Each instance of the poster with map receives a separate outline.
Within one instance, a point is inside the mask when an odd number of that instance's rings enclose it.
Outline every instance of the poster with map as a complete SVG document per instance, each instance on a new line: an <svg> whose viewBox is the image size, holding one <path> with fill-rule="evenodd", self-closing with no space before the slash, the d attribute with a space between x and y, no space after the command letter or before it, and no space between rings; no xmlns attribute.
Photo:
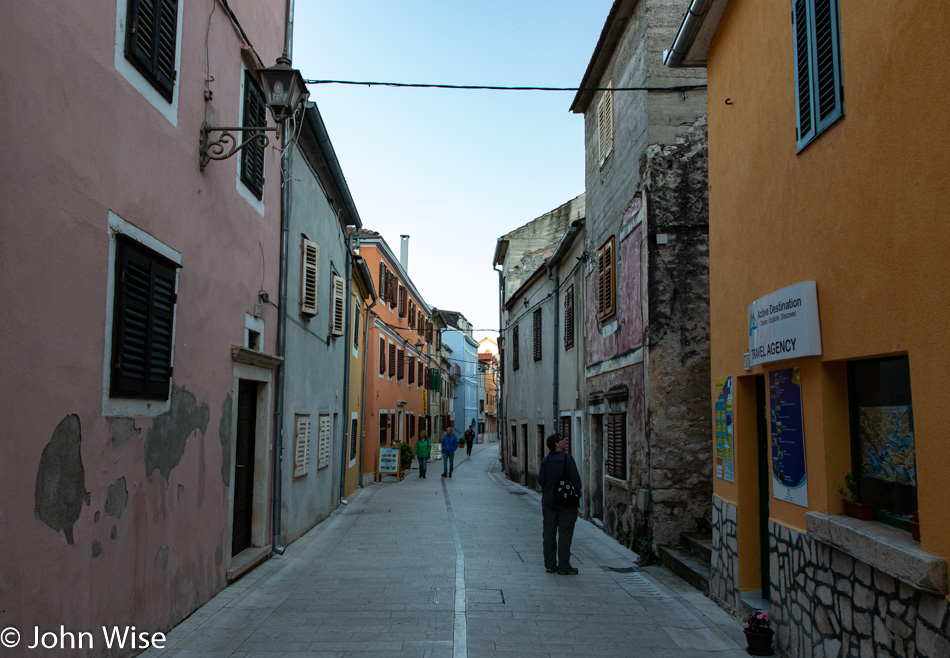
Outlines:
<svg viewBox="0 0 950 658"><path fill-rule="evenodd" d="M861 444L861 463L863 476L902 485L916 486L916 463L912 411L910 405L858 407L858 425Z"/></svg>
<svg viewBox="0 0 950 658"><path fill-rule="evenodd" d="M772 462L773 494L775 498L806 507L808 503L802 400L802 381L799 367L769 372L770 416L770 439L772 450Z"/></svg>
<svg viewBox="0 0 950 658"><path fill-rule="evenodd" d="M714 410L715 424L715 440L716 452L715 463L716 477L731 482L735 482L734 469L733 404L732 383L732 377L715 379L715 406Z"/></svg>

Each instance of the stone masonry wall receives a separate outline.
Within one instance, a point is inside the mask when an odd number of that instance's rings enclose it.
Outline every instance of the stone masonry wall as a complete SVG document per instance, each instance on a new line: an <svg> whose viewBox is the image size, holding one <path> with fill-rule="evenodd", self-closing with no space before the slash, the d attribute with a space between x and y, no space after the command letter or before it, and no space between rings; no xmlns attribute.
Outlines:
<svg viewBox="0 0 950 658"><path fill-rule="evenodd" d="M840 551L777 523L769 521L770 547L771 612L776 632L776 646L790 656L821 657L846 656L899 656L936 658L950 656L950 607L946 598L916 589Z"/></svg>
<svg viewBox="0 0 950 658"><path fill-rule="evenodd" d="M737 507L713 495L712 500L712 555L710 569L709 597L726 608L736 612L739 608L738 538L737 527Z"/></svg>

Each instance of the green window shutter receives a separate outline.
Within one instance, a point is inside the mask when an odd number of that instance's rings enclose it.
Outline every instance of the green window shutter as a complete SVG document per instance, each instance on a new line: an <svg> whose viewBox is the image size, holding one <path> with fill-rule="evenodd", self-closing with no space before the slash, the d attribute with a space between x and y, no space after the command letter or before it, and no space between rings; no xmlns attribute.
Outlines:
<svg viewBox="0 0 950 658"><path fill-rule="evenodd" d="M128 6L125 53L126 57L168 101L172 100L176 75L175 66L175 58L177 42L177 24L178 0L129 0Z"/></svg>
<svg viewBox="0 0 950 658"><path fill-rule="evenodd" d="M795 42L795 79L796 87L797 145L799 152L844 113L837 0L793 0L793 23Z"/></svg>
<svg viewBox="0 0 950 658"><path fill-rule="evenodd" d="M264 160L265 148L257 136L263 133L244 132L243 141L253 140L241 152L241 180L254 195L258 199L262 199L264 179ZM266 105L263 92L249 71L245 71L243 127L263 127L267 125Z"/></svg>

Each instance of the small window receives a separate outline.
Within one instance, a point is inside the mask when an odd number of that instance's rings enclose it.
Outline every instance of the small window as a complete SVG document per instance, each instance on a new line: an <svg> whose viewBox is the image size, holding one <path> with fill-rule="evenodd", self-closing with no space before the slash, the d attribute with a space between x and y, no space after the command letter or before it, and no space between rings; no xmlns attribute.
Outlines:
<svg viewBox="0 0 950 658"><path fill-rule="evenodd" d="M250 142L241 151L241 180L244 184L258 200L262 200L263 196L264 174L264 157L265 149L258 136L262 133L244 132L242 138L242 142ZM242 127L267 127L266 105L263 92L249 71L245 71L244 86L243 119Z"/></svg>
<svg viewBox="0 0 950 658"><path fill-rule="evenodd" d="M517 371L520 367L519 333L519 328L517 325L513 328L512 345L512 360L513 370Z"/></svg>
<svg viewBox="0 0 950 658"><path fill-rule="evenodd" d="M844 114L844 105L841 66L838 7L838 0L794 0L792 13L795 45L795 67L797 126L797 145L799 152Z"/></svg>
<svg viewBox="0 0 950 658"><path fill-rule="evenodd" d="M607 414L607 447L606 464L607 476L623 480L627 478L626 447L626 413Z"/></svg>
<svg viewBox="0 0 950 658"><path fill-rule="evenodd" d="M914 424L909 362L906 356L848 362L848 370L850 387L849 404L851 417L852 472L857 478L860 500L875 503L875 515L877 520L906 529L908 516L917 510L917 481Z"/></svg>
<svg viewBox="0 0 950 658"><path fill-rule="evenodd" d="M602 321L612 317L616 311L615 303L616 285L615 240L612 236L599 250L598 265L598 317Z"/></svg>
<svg viewBox="0 0 950 658"><path fill-rule="evenodd" d="M567 451L570 452L571 440L571 417L567 415L559 417L559 435L568 441Z"/></svg>
<svg viewBox="0 0 950 658"><path fill-rule="evenodd" d="M311 424L311 418L309 414L297 414L295 417L295 433L294 472L293 477L296 478L304 476L308 473L310 460Z"/></svg>
<svg viewBox="0 0 950 658"><path fill-rule="evenodd" d="M301 278L300 313L304 315L313 316L318 313L318 279L319 245L302 236L301 251Z"/></svg>
<svg viewBox="0 0 950 658"><path fill-rule="evenodd" d="M614 133L613 119L612 86L612 82L609 82L606 91L602 92L601 98L598 104L598 116L599 152L599 162L602 167L613 151Z"/></svg>
<svg viewBox="0 0 950 658"><path fill-rule="evenodd" d="M564 302L564 319L563 323L564 331L564 350L570 350L574 345L574 286L572 285L565 291Z"/></svg>
<svg viewBox="0 0 950 658"><path fill-rule="evenodd" d="M536 309L533 314L533 355L534 361L540 361L542 358L542 322L541 309Z"/></svg>
<svg viewBox="0 0 950 658"><path fill-rule="evenodd" d="M177 265L138 243L119 235L116 245L116 260L112 362L110 393L112 397L164 400L168 400L171 377L175 312L177 297Z"/></svg>
<svg viewBox="0 0 950 658"><path fill-rule="evenodd" d="M332 423L331 415L323 414L319 416L318 458L317 466L318 470L329 466L330 460L330 442Z"/></svg>
<svg viewBox="0 0 950 658"><path fill-rule="evenodd" d="M128 4L125 49L125 57L167 101L172 102L176 73L175 67L177 40L178 0L129 0Z"/></svg>
<svg viewBox="0 0 950 658"><path fill-rule="evenodd" d="M337 275L333 275L332 280L332 299L331 334L335 336L343 336L345 329L345 296L346 292L344 279Z"/></svg>

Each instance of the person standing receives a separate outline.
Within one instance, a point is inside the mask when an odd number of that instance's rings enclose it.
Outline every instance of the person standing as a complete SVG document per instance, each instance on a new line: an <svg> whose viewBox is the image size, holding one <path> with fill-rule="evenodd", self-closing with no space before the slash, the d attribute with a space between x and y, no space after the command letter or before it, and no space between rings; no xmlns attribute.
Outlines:
<svg viewBox="0 0 950 658"><path fill-rule="evenodd" d="M475 433L470 426L465 432L466 452L467 455L470 456L472 451L472 447L474 442L475 437Z"/></svg>
<svg viewBox="0 0 950 658"><path fill-rule="evenodd" d="M415 454L419 461L419 465L420 473L419 477L425 479L427 471L427 464L431 451L431 443L427 436L426 432L422 430L415 446Z"/></svg>
<svg viewBox="0 0 950 658"><path fill-rule="evenodd" d="M581 482L575 461L567 451L568 441L558 434L552 434L545 440L550 453L542 461L538 474L537 483L542 486L543 552L546 572L567 575L577 575L578 569L571 566L570 561L571 544L578 512ZM576 493L572 496L565 494L565 489L571 489Z"/></svg>
<svg viewBox="0 0 950 658"><path fill-rule="evenodd" d="M443 472L442 477L451 477L454 469L454 454L458 447L458 438L454 433L454 427L446 427L442 442Z"/></svg>

